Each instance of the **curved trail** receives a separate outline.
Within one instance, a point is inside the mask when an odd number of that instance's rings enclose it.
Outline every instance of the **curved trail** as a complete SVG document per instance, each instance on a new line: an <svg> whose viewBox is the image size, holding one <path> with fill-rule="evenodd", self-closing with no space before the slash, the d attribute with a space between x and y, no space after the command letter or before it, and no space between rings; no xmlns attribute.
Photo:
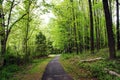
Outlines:
<svg viewBox="0 0 120 80"><path fill-rule="evenodd" d="M73 80L64 70L60 63L59 64L59 59L60 55L58 55L50 62L49 62L43 75L42 80Z"/></svg>

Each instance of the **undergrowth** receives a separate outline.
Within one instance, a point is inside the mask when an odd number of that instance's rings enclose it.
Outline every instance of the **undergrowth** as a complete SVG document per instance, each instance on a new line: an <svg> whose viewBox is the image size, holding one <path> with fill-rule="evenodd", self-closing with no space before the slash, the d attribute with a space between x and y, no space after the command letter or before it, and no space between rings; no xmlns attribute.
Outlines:
<svg viewBox="0 0 120 80"><path fill-rule="evenodd" d="M12 76L13 78L14 73L18 72L20 69L20 67L19 66L14 64L14 65L5 66L1 68L0 69L0 80L9 80Z"/></svg>
<svg viewBox="0 0 120 80"><path fill-rule="evenodd" d="M34 80L32 79L39 80L41 78L46 66L48 63L53 57L48 58L50 57L44 57L46 58L41 58L32 60L31 63L26 64L22 65L12 64L7 65L1 68L0 69L0 80Z"/></svg>
<svg viewBox="0 0 120 80"><path fill-rule="evenodd" d="M70 75L76 80L120 80L120 78L117 77L109 74L108 73L105 69L105 68L116 72L120 74L120 61L119 54L120 56L119 52L117 52L118 58L115 60L110 60L108 57L109 53L108 55L108 49L104 49L100 50L101 51L94 53L96 54L90 54L90 52L88 51L82 53L78 55L74 54L76 53L70 54L62 54L61 59L60 58L61 63L65 69L69 74ZM105 59L91 62L81 62L81 60L87 60L97 58L100 57L104 58Z"/></svg>

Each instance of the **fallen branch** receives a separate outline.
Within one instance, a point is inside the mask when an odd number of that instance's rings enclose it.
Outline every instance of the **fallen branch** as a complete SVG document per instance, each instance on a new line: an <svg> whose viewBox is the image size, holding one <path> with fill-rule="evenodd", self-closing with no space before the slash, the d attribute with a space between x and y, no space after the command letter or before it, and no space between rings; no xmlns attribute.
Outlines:
<svg viewBox="0 0 120 80"><path fill-rule="evenodd" d="M114 75L115 76L120 77L120 74L119 74L116 72L110 70L106 68L104 70L108 72L110 75Z"/></svg>
<svg viewBox="0 0 120 80"><path fill-rule="evenodd" d="M105 58L99 57L97 58L85 60L81 60L81 62L92 62L100 60L103 60Z"/></svg>

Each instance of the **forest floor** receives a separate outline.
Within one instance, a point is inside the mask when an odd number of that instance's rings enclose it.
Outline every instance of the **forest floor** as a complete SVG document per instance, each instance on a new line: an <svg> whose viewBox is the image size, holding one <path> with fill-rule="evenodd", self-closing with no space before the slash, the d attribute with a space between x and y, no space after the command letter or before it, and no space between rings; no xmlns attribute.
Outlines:
<svg viewBox="0 0 120 80"><path fill-rule="evenodd" d="M17 66L15 65L10 65L2 69L2 71L0 73L0 80L41 80L43 74L47 65L55 56L56 55L50 55L50 56L43 58L35 59L30 63L26 65Z"/></svg>
<svg viewBox="0 0 120 80"><path fill-rule="evenodd" d="M70 76L65 72L63 68L59 62L59 59L60 55L58 55L51 61L50 61L46 68L46 69L43 76L42 80L74 80L70 77L72 76Z"/></svg>
<svg viewBox="0 0 120 80"><path fill-rule="evenodd" d="M120 56L120 52L117 52L117 56L119 56L116 60L111 60L108 58L109 54L108 53L108 49L103 49L99 51L98 52L97 50L95 54L90 54L90 52L88 51L82 53L77 55L75 53L73 54L68 53L66 54L62 54L60 58L60 62L64 68L66 72L74 78L74 80L120 80L120 77L117 77L113 75L109 74L110 73L104 70L106 69L111 70L119 74L120 74ZM98 58L102 58L103 59L93 61L89 61L89 60L93 60ZM84 60L87 61L89 62L84 62Z"/></svg>
<svg viewBox="0 0 120 80"><path fill-rule="evenodd" d="M0 68L0 80L47 80L47 79L42 78L42 76L47 78L48 77L52 75L49 74L54 74L53 75L60 72L61 73L65 75L57 75L54 76L60 77L66 75L69 76L70 76L74 79L66 79L65 80L98 80L120 80L120 77L117 77L114 75L109 74L105 69L107 69L115 72L119 74L120 74L120 52L117 52L117 54L118 58L114 60L110 60L109 58L108 49L101 49L100 51L96 51L95 54L90 54L90 52L88 51L82 53L77 55L78 54L73 53L71 54L69 53L65 54L61 54L60 59L59 61L59 56L55 57L57 55L51 55L47 57L43 58L35 59L30 63L26 65L16 66L18 65L10 65L3 68L2 67L2 71ZM90 61L88 60L92 60L100 58L100 57L103 59L92 61ZM47 70L52 70L50 73ZM61 79L54 79L55 80L59 80ZM48 72L48 75L48 76L45 75L47 74ZM47 72L47 73L46 74L45 69ZM62 79L60 80L64 80L64 79ZM60 68L58 67L61 66ZM42 75L44 74L44 76ZM87 61L89 62L86 62ZM55 70L57 71L54 71ZM45 74L44 73L45 72Z"/></svg>

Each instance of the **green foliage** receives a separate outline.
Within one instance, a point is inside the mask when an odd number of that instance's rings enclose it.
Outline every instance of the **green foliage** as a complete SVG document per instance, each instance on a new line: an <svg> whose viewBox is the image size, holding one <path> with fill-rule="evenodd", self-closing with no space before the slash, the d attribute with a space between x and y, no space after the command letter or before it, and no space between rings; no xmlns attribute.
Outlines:
<svg viewBox="0 0 120 80"><path fill-rule="evenodd" d="M41 79L44 72L47 64L48 64L51 59L53 59L53 57L48 57L50 58L47 57L45 58L40 58L32 60L31 63L30 63L26 65L21 66L21 70L16 73L18 74L15 74L15 77L11 77L11 79L9 80L21 80L22 79L23 80L36 79L38 80ZM35 76L39 76L40 77L35 77Z"/></svg>
<svg viewBox="0 0 120 80"><path fill-rule="evenodd" d="M19 66L15 65L8 65L10 66L5 66L2 68L0 68L0 79L3 80L10 80L11 78L12 76L13 78L13 74L18 71L20 70Z"/></svg>
<svg viewBox="0 0 120 80"><path fill-rule="evenodd" d="M43 32L39 32L38 36L37 34L36 37L36 45L38 43L39 44L43 43L44 45L46 42L46 37L41 33Z"/></svg>
<svg viewBox="0 0 120 80"><path fill-rule="evenodd" d="M24 64L24 60L23 62L24 58L23 60L23 55L20 55L18 51L14 51L17 50L11 47L8 47L5 55L4 56L6 66L7 65L16 64L21 65L19 64Z"/></svg>
<svg viewBox="0 0 120 80"><path fill-rule="evenodd" d="M98 4L98 2L95 2L95 6L94 4L93 8L95 10L103 9L102 5L103 7L101 0Z"/></svg>
<svg viewBox="0 0 120 80"><path fill-rule="evenodd" d="M44 56L48 55L46 48L47 47L46 43L46 39L45 35L41 34L43 33L41 32L40 31L38 35L36 35L36 46L37 44L36 49L36 55L34 56Z"/></svg>
<svg viewBox="0 0 120 80"><path fill-rule="evenodd" d="M15 65L11 64L10 64L1 68L0 69L0 80L19 80L23 79L24 80L28 80L25 78L24 77L25 74L28 78L31 76L27 74L33 74L31 75L32 77L30 78L34 79L34 75L35 77L37 73L39 75L38 79L43 77L42 76L42 75L44 71L46 66L51 59L53 59L52 57L48 58L41 58L32 60L31 63L30 63L26 65L20 65L20 66L13 64Z"/></svg>
<svg viewBox="0 0 120 80"><path fill-rule="evenodd" d="M71 58L74 57L74 54L70 54L69 56L69 53L63 53L62 55L62 59L66 60Z"/></svg>
<svg viewBox="0 0 120 80"><path fill-rule="evenodd" d="M24 60L20 55L14 56L16 55L6 54L4 60L5 58L5 61L6 65L13 64L18 64L16 65L24 64L24 63L23 59Z"/></svg>
<svg viewBox="0 0 120 80"><path fill-rule="evenodd" d="M114 71L118 73L120 73L120 68L119 59L113 60L109 60L108 57L109 57L108 54L108 50L106 49L101 49L100 51L93 55L92 55L88 52L90 51L84 52L81 54L77 55L73 54L75 55L71 54L67 53L68 54L62 54L61 57L61 62L64 66L65 70L67 71L74 76L75 79L80 79L84 77L85 77L85 79L86 80L91 80L89 79L91 78L95 78L99 80L119 80L120 78L109 74L105 69L106 68L110 70ZM81 60L87 60L96 58L99 57L106 58L102 60L98 60L90 62L81 62ZM90 78L88 79L86 79L88 77ZM86 74L87 76L85 76Z"/></svg>
<svg viewBox="0 0 120 80"><path fill-rule="evenodd" d="M26 57L37 57L35 56L41 57L46 56L52 53L59 54L57 53L67 52L71 52L69 51L75 52L76 48L75 43L77 43L79 51L88 50L90 47L90 32L89 19L88 0L71 0L73 1L67 0L50 0L51 2L50 3L44 0L43 1L37 0L21 0L19 3L19 0L15 0L10 15L10 9L12 1L13 0L4 0L4 4L0 5L0 8L4 7L3 8L4 17L5 19L0 18L0 22L2 22L2 20L5 26L3 29L0 25L0 34L4 32L4 29L6 29L5 35L9 32L10 27L11 28L9 36L8 34L6 49L7 48L6 54L4 56L7 65L6 67L1 69L0 78L0 79L5 80L10 78L14 72L18 70L18 66L10 64L22 64L26 60L22 58L27 54L28 56ZM93 0L92 0L93 4L92 10L93 9L94 28L95 34L94 32L95 45L95 49L97 45L97 36L99 36L100 46L102 48L107 47L107 38L105 24L105 20L103 12L102 1L100 0L96 0L94 5ZM114 79L118 80L114 76L110 76L103 71L104 67L108 68L117 72L120 73L120 68L119 61L113 61L105 60L101 61L100 61L92 63L85 63L75 62L76 66L87 69L93 74L93 77L96 77L101 80L105 79L108 80ZM83 52L83 54L77 55L77 58L74 54L63 54L62 56L64 61L66 60L70 60L69 62L73 62L77 60L89 58L94 58L97 56L101 56L107 58L108 54L100 52L97 55L85 54L90 52ZM40 21L41 14L45 14L46 13L53 13L55 17L51 19L51 23L50 21L49 24L41 24L41 19ZM26 14L21 20L16 23L11 27L12 24L17 20L24 14ZM39 70L37 69L36 68L31 71L33 72ZM5 37L2 35L0 35L0 38L2 39ZM11 23L8 26L8 19L10 18L9 22ZM112 0L112 6L114 5L114 1ZM0 53L0 55L0 60L2 57ZM71 58L75 58L74 57L76 58L71 60L70 61ZM114 29L117 28L114 25ZM43 26L47 25L47 27ZM114 34L116 31L114 30ZM99 27L100 29L97 28ZM41 30L44 29L43 31ZM74 39L76 38L77 40ZM70 67L72 66L67 66ZM78 75L77 71L76 72Z"/></svg>
<svg viewBox="0 0 120 80"><path fill-rule="evenodd" d="M99 79L102 78L102 77L105 78L105 76L104 75L107 75L105 74L104 67L105 67L105 64L103 64L103 61L94 64L94 63L93 64L90 64L88 65L86 64L86 65L84 65L84 62L82 66L86 67L86 69L89 69L92 72L93 75L93 77L95 77ZM80 64L82 64L81 62ZM100 66L99 64L101 64ZM102 62L102 63L101 63ZM86 66L87 66L87 67Z"/></svg>
<svg viewBox="0 0 120 80"><path fill-rule="evenodd" d="M103 61L99 61L95 63L94 63L89 66L91 73L92 71L93 77L96 77L100 80L104 80L102 79L107 80L118 80L116 79L117 77L109 75L105 70L104 70L107 66L109 70L110 69L110 65L112 65L116 66L118 65L110 62ZM114 69L116 68L112 66L111 68Z"/></svg>
<svg viewBox="0 0 120 80"><path fill-rule="evenodd" d="M111 61L106 61L102 60L100 61L89 63L79 63L79 66L83 68L91 71L92 72L92 76L95 77L100 80L117 80L118 77L113 76L109 74L105 71L105 68L107 68L111 70L115 71L115 68L118 72L119 71L119 67L118 69L119 65L114 63L114 61L109 62ZM116 65L117 67L118 68L115 67Z"/></svg>
<svg viewBox="0 0 120 80"><path fill-rule="evenodd" d="M52 45L52 42L51 41L47 41L46 43L47 45L47 52L45 53L52 54L54 53L54 49Z"/></svg>

